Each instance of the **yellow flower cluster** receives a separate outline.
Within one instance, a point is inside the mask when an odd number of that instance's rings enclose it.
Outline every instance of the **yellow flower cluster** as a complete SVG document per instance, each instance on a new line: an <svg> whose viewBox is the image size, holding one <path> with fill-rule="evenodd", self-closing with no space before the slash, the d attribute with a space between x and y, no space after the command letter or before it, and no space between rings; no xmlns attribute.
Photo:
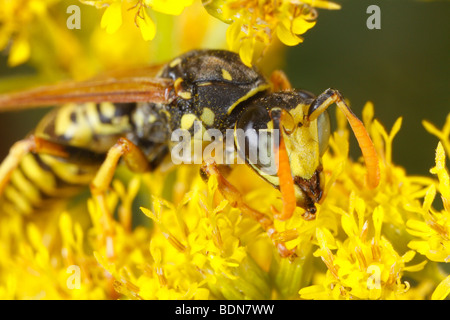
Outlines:
<svg viewBox="0 0 450 320"><path fill-rule="evenodd" d="M231 24L227 31L227 41L229 49L239 53L242 60L246 65L251 65L255 54L255 48L258 55L272 43L276 37L283 43L289 46L294 46L302 42L303 38L299 36L303 34L315 25L317 16L315 8L336 9L340 9L340 6L328 0L319 1L311 0L277 0L273 1L267 0L219 0L205 1L203 2L208 12L225 22Z"/></svg>
<svg viewBox="0 0 450 320"><path fill-rule="evenodd" d="M185 7L192 5L193 0L135 0L130 3L129 1L115 0L103 0L99 1L79 0L83 3L97 6L98 8L107 7L103 14L101 22L101 26L106 29L107 33L114 33L119 29L122 24L122 11L131 10L135 12L135 24L140 30L144 40L152 40L156 34L156 26L154 22L148 15L146 8L151 8L153 11L171 15L180 15Z"/></svg>
<svg viewBox="0 0 450 320"><path fill-rule="evenodd" d="M303 1L283 0L270 1L266 0L203 0L203 4L210 14L231 25L228 29L227 34L228 49L239 53L242 60L246 65L251 65L255 54L255 48L259 51L268 47L276 37L288 46L295 46L304 40L299 36L315 25L317 16L315 8L340 9L339 5L327 0L307 0ZM130 8L126 9L122 0L104 0L98 1L82 0L83 3L96 5L98 8L108 5L103 15L101 25L109 33L114 33L122 25L122 10L135 10L135 23L140 29L144 40L152 40L157 32L155 24L148 14L145 8L150 8L156 12L173 15L180 15L185 8L193 4L193 0L133 0L137 3ZM130 6L127 1L126 6Z"/></svg>
<svg viewBox="0 0 450 320"><path fill-rule="evenodd" d="M438 181L425 177L408 177L403 168L392 163L392 140L401 127L402 118L398 119L389 134L377 120L373 120L373 107L369 103L364 110L365 124L369 130L381 159L382 175L380 186L373 191L362 190L354 178L356 166L349 172L344 168L329 192L333 192L322 205L321 212L327 208L341 217L340 226L336 229L316 228L316 240L319 248L314 252L314 256L320 257L328 269L325 276L319 275L316 281L320 283L300 290L300 297L307 299L419 299L427 298L444 299L450 292L449 277L444 279L438 263L433 265L430 261L449 262L448 239L450 211L447 202L447 195L450 190L448 172L445 166L445 154L441 143L438 144L436 155L436 167L430 171L438 175ZM343 145L334 145L346 133L340 129L335 133L333 145L334 153L345 155L348 149ZM436 193L436 186L438 186L444 208L440 212L432 207ZM345 206L333 204L339 192L346 196ZM340 160L331 158L323 162L339 169ZM442 133L450 129L450 121L446 122ZM417 286L411 288L410 281L403 278L419 282ZM349 188L338 185L345 181ZM416 255L416 252L424 255L427 259ZM415 260L415 264L407 265ZM434 271L436 277L430 275ZM435 288L434 294L429 292Z"/></svg>
<svg viewBox="0 0 450 320"><path fill-rule="evenodd" d="M408 176L403 168L394 164L391 158L393 139L401 124L400 118L389 134L373 116L373 106L369 103L364 110L365 125L369 128L381 160L381 183L375 190L366 189L364 182L365 169L361 162L353 162L348 157L348 132L344 115L337 111L338 127L331 140L331 147L322 160L327 178L324 200L319 207L316 221L306 221L301 218L302 210L298 208L292 218L285 222L275 221L276 237L297 253L295 257L281 258L272 241L258 223L222 198L215 176L206 183L200 177L197 165L178 166L169 175L159 172L132 177L126 186L116 179L106 201L111 212L117 211L117 219L104 217L94 201L89 200L87 222L80 218L82 214L70 211L45 217L35 217L3 216L0 225L1 258L0 263L0 297L8 299L40 298L45 299L97 299L118 298L143 299L444 299L450 292L450 276L445 277L441 265L449 262L450 200L449 174L445 164L444 141L437 146L436 165L431 171L438 178ZM228 179L238 187L248 205L269 215L270 204L280 204L279 192L260 179L243 164L234 169ZM133 227L133 201L142 189L147 197L151 194L151 209L142 207L139 214L149 222ZM443 208L437 209L435 199L440 194ZM450 128L448 120L441 132Z"/></svg>
<svg viewBox="0 0 450 320"><path fill-rule="evenodd" d="M301 35L315 25L317 16L316 8L337 9L341 7L327 0L278 0L274 1L262 0L222 0L202 1L210 16L203 10L201 15L195 0L79 0L84 6L80 10L82 17L82 32L74 33L66 27L67 9L74 1L64 0L32 0L16 1L0 0L0 50L6 49L9 53L8 64L13 67L29 61L38 68L51 80L62 78L61 74L54 74L58 67L69 74L73 79L97 73L99 61L92 59L88 52L83 52L83 47L89 40L98 53L106 52L104 59L111 60L111 56L123 47L134 52L139 56L144 54L149 50L142 44L138 45L139 51L132 47L142 39L146 41L153 40L157 32L156 20L161 23L167 46L177 46L181 37L186 37L186 28L194 33L195 43L204 38L209 27L203 22L213 16L230 25L226 33L228 49L239 53L244 63L249 65L278 38L283 43L292 47L303 41ZM177 35L167 34L168 24L162 16L180 16L180 20L184 19L182 14L188 7L195 7L190 13L197 10L195 19L184 21L190 24L183 27L184 32ZM106 35L100 33L90 21L96 21L94 13L89 9L91 5L101 10L101 21L99 25L105 31ZM167 54L169 49L159 46L158 50ZM142 36L139 40L135 38L135 30ZM121 34L113 40L109 40L108 36ZM151 59L138 62L155 62L159 59ZM171 56L163 55L165 59L172 58L174 51ZM96 44L109 49L96 48ZM158 58L162 54L154 54ZM116 44L120 40L122 45Z"/></svg>
<svg viewBox="0 0 450 320"><path fill-rule="evenodd" d="M363 119L379 154L381 169L381 184L372 191L364 182L366 171L362 161L349 159L349 133L345 116L337 111L338 127L323 158L326 181L323 200L314 221L304 221L300 207L288 221L273 221L276 231L271 240L258 223L222 198L215 176L206 184L199 176L197 166L179 166L168 174L157 172L133 177L126 183L115 181L107 197L109 211L117 213L117 217L104 216L94 200L82 201L75 207L38 217L0 216L0 299L109 299L114 298L149 299L444 299L450 294L450 276L444 273L450 259L450 181L446 160L450 154L450 114L442 130L424 120L425 129L440 139L430 177L411 176L392 160L392 141L401 127L402 119L398 119L389 133L374 117L373 107L370 103L364 108ZM48 74L52 63L75 77L95 71L81 44L86 40L75 36L49 14L62 0L34 0L14 1L0 0L0 50L9 49L9 65L14 66L29 60ZM327 1L212 0L203 2L209 13L230 24L227 33L228 45L240 54L246 64L251 64L253 56L277 37L288 46L302 42L301 35L315 24L316 8L338 9L337 5ZM87 33L92 49L109 64L147 61L148 50L127 27L135 21L138 38L153 39L156 29L152 12L178 16L193 0L156 0L152 1L84 0L86 4L104 8L100 25L106 30L106 34L94 28ZM236 186L248 205L271 217L270 205L281 206L280 194L245 166L237 166L227 179ZM296 251L295 257L281 258L272 240L284 242L287 248ZM151 199L151 204L139 210L132 207L143 198ZM163 59L174 57L168 46L159 46ZM125 60L132 45L140 48L133 51L133 59ZM194 28L198 39L207 28ZM108 38L108 33L120 34L119 38Z"/></svg>
<svg viewBox="0 0 450 320"><path fill-rule="evenodd" d="M69 72L76 77L82 74L89 74L88 70L89 68L83 59L83 53L78 39L67 29L65 21L63 23L56 17L52 13L52 9L58 8L59 12L66 14L67 6L63 7L58 7L62 0L30 0L18 1L0 0L0 51L5 50L8 52L8 65L12 67L31 61L39 71L46 75L49 79L53 80L57 76L53 73L55 69L53 63L62 69ZM38 63L45 59L49 62L46 63Z"/></svg>

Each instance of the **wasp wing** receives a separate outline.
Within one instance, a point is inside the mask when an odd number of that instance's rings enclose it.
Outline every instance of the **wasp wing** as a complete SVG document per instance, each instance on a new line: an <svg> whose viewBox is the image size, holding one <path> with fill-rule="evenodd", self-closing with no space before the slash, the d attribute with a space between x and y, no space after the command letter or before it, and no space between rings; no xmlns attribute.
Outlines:
<svg viewBox="0 0 450 320"><path fill-rule="evenodd" d="M111 72L103 76L94 78L90 80L77 82L73 81L68 81L53 85L39 87L17 92L9 93L0 95L0 111L17 110L26 109L32 107L58 105L66 103L101 102L110 102L123 103L149 101L157 103L170 102L172 98L173 81L169 79L157 78L154 77L155 72L160 67L146 67L130 71L125 71Z"/></svg>

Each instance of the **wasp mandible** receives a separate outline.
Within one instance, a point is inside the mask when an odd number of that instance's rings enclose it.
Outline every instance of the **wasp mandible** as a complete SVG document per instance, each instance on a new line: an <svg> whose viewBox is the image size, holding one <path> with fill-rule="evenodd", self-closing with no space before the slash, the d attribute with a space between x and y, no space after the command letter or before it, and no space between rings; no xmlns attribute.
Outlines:
<svg viewBox="0 0 450 320"><path fill-rule="evenodd" d="M297 206L306 210L303 216L307 221L316 217L316 203L321 202L324 185L321 158L326 149L330 133L330 124L327 108L334 103L345 113L359 144L367 167L367 185L373 188L377 186L379 179L378 157L370 138L362 123L353 113L337 90L328 89L317 97L306 91L293 89L282 72L274 72L269 81L255 67L250 68L244 65L237 54L223 50L194 50L178 57L161 67L142 68L131 75L117 74L82 82L69 82L0 96L0 110L32 106L63 105L52 111L40 121L33 133L13 146L0 168L1 208L27 213L31 213L46 205L50 199L71 196L82 187L90 184L93 195L101 201L112 180L115 169L121 158L133 172L143 172L155 169L169 152L171 132L179 128L192 131L193 120L200 120L205 129L214 128L223 132L228 129L239 130L280 130L279 139L270 143L279 166L276 174L263 174L264 164L249 161L248 148L236 139L236 147L249 166L265 180L280 190L283 203L281 211L274 210L274 218L282 220L289 219ZM206 160L200 172L207 179L211 174L218 177L219 189L227 199L260 222L269 233L273 232L271 218L246 206L233 186L222 176L215 163ZM256 139L245 139L250 146L261 147Z"/></svg>

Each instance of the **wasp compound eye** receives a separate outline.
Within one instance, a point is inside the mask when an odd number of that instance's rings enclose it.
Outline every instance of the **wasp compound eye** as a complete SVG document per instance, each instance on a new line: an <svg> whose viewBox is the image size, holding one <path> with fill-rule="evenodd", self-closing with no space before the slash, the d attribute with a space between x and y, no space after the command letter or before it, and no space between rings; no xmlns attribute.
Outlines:
<svg viewBox="0 0 450 320"><path fill-rule="evenodd" d="M285 133L289 135L293 133L296 129L297 126L293 117L287 110L282 110L281 115L281 123Z"/></svg>
<svg viewBox="0 0 450 320"><path fill-rule="evenodd" d="M256 106L252 106L245 110L236 124L235 129L235 142L239 156L245 160L255 170L260 174L269 175L276 175L276 165L275 158L273 154L273 142L279 140L279 130L274 130L270 124L272 121L266 108Z"/></svg>
<svg viewBox="0 0 450 320"><path fill-rule="evenodd" d="M322 156L325 152L327 150L331 133L330 123L330 119L329 115L327 111L324 111L317 119L318 138L319 148L319 154Z"/></svg>

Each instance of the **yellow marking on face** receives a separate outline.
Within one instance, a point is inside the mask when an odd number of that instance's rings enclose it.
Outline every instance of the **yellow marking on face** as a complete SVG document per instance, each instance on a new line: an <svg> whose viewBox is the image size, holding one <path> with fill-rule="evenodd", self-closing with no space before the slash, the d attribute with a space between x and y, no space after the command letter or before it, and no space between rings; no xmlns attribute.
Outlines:
<svg viewBox="0 0 450 320"><path fill-rule="evenodd" d="M251 90L245 95L239 99L228 108L227 113L229 115L237 105L243 101L247 100L248 98L253 96L257 93L268 89L271 86L269 85L261 85L261 86L254 88Z"/></svg>
<svg viewBox="0 0 450 320"><path fill-rule="evenodd" d="M305 179L310 179L313 175L320 163L320 159L317 126L317 121L313 120L308 126L297 126L296 130L290 135L284 134L284 140L289 156L292 175L301 177ZM307 110L307 106L300 104L293 109L289 111L296 123L303 122L303 116Z"/></svg>
<svg viewBox="0 0 450 320"><path fill-rule="evenodd" d="M232 80L232 76L231 75L227 70L223 69L222 70L222 75L223 79L230 81Z"/></svg>
<svg viewBox="0 0 450 320"><path fill-rule="evenodd" d="M209 108L204 108L200 118L207 126L211 126L214 124L215 116L214 112Z"/></svg>
<svg viewBox="0 0 450 320"><path fill-rule="evenodd" d="M176 66L183 61L182 60L181 58L177 58L173 60L172 60L169 65L172 68Z"/></svg>
<svg viewBox="0 0 450 320"><path fill-rule="evenodd" d="M198 119L196 115L192 114L184 114L181 119L181 123L180 125L181 129L189 130L192 126L194 122L194 121Z"/></svg>

